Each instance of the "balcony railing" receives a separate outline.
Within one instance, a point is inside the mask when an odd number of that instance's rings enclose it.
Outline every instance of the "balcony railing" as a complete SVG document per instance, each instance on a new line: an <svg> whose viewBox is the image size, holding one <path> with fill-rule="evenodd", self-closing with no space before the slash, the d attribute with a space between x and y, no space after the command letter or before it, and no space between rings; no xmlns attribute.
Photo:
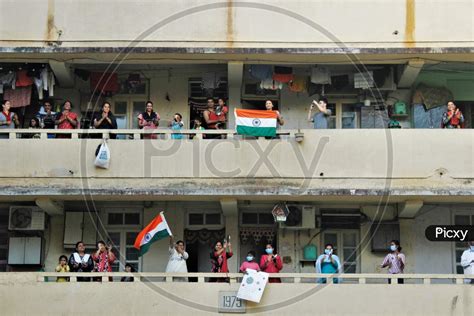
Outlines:
<svg viewBox="0 0 474 316"><path fill-rule="evenodd" d="M406 284L423 284L427 285L439 282L450 284L465 284L464 279L474 279L474 275L444 274L399 274L395 275L389 274L333 274L299 273L272 273L268 277L282 279L283 283L313 283L320 279L326 279L327 283L332 284L334 278L341 279L341 283L360 284L368 284L387 283L388 278L392 280L391 285L404 285L398 284L397 279L403 279ZM193 278L197 280L197 283L206 283L211 282L217 278L228 278L230 283L239 283L243 277L243 273L157 273L153 272L131 273L122 272L104 273L73 273L39 272L35 273L27 272L17 272L26 275L31 278L35 278L38 282L55 281L57 277L65 278L69 278L70 282L77 282L77 277L97 278L101 278L102 282L109 282L110 278L118 280L123 277L133 277L135 282L160 282L171 283L177 279L181 281L184 278Z"/></svg>
<svg viewBox="0 0 474 316"><path fill-rule="evenodd" d="M114 129L110 130L104 129L0 129L0 135L8 135L10 139L30 139L35 135L39 135L35 138L46 139L56 139L54 138L48 138L48 135L68 135L71 139L86 138L104 138L109 139L111 135L120 136L124 136L125 139L137 140L142 139L142 136L150 137L155 134L157 139L169 139L171 135L183 135L185 140L194 137L200 139L206 138L205 135L221 135L228 139L236 138L241 136L237 134L235 130L202 130L184 129L179 131L168 129L156 129L152 130L136 129ZM301 132L297 130L279 130L276 135L283 136L291 136L289 137L301 136Z"/></svg>

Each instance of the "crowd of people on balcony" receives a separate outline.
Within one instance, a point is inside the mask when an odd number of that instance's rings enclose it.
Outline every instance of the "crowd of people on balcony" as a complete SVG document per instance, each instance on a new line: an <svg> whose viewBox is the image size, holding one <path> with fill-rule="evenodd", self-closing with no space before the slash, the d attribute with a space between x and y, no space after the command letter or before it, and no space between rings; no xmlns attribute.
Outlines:
<svg viewBox="0 0 474 316"><path fill-rule="evenodd" d="M66 100L62 105L62 111L58 113L52 111L53 107L51 101L46 100L35 117L30 120L29 129L52 129L67 130L81 128L78 116L72 109L72 101ZM227 128L229 109L224 98L217 98L217 106L214 98L207 98L207 107L202 113L202 118L194 118L192 129L199 130L218 130ZM318 101L314 100L310 105L307 117L308 122L312 123L314 129L329 129L329 122L332 112L328 106L328 100L322 96ZM117 120L111 110L111 104L107 101L102 104L101 110L92 117L92 127L96 129L118 129ZM463 114L453 101L448 101L447 109L441 117L441 128L452 129L464 128L465 119ZM152 101L147 101L143 112L136 117L139 129L148 130L154 130L158 128L161 120L159 113L154 110ZM11 101L5 99L2 104L2 112L0 112L0 129L6 129L20 128L20 122L17 114L11 111ZM181 113L175 113L167 127L176 132L171 135L171 139L183 139L188 137L178 132L186 127ZM285 122L280 112L276 110L277 116L277 128L283 126ZM57 134L49 133L47 138L71 138L69 134ZM274 107L272 100L266 100L265 105L266 110L273 111ZM220 134L206 134L202 136L208 139L223 138ZM157 139L157 134L147 134L142 137L148 139ZM28 134L25 138L39 138L39 134ZM8 138L8 134L0 134L0 138ZM109 138L116 139L116 134L111 134ZM102 137L98 133L95 137Z"/></svg>
<svg viewBox="0 0 474 316"><path fill-rule="evenodd" d="M80 241L76 243L75 251L68 258L64 255L59 256L59 262L54 271L59 272L113 272L112 266L117 259L112 246L102 241L97 242L97 249L91 254L86 253L84 242ZM276 251L272 244L266 244L265 252L261 257L259 263L256 259L256 252L252 250L247 253L245 260L240 266L239 271L246 274L248 269L274 274L280 272L283 268L283 263L281 257ZM327 274L332 276L332 283L341 283L338 274L344 273L343 264L335 252L333 245L329 243L325 245L324 251L317 259L315 263L315 272L319 274ZM173 237L169 237L169 257L165 272L170 273L179 273L184 274L188 273L187 262L189 255L182 240L174 241ZM223 241L216 241L210 255L211 273L229 273L229 261L234 255L229 237ZM401 252L402 248L398 240L392 240L389 245L387 254L380 265L381 268L388 268L388 274L395 275L403 275L406 264L406 256ZM462 253L461 262L465 274L474 274L474 240L468 243L469 248ZM224 277L210 278L209 282L229 282L229 278ZM125 263L125 272L135 272L134 267L129 263ZM188 282L187 277L173 277L173 281L182 282ZM133 276L121 277L122 282L133 282ZM80 282L91 281L91 278L81 276L76 279ZM269 279L269 283L281 283L281 279L273 277ZM67 282L70 278L58 277L57 282ZM327 283L327 278L318 278L317 283ZM403 278L397 278L397 283L404 284ZM101 281L101 277L93 277L92 281ZM466 283L474 284L474 280L467 279ZM392 279L388 279L389 285Z"/></svg>

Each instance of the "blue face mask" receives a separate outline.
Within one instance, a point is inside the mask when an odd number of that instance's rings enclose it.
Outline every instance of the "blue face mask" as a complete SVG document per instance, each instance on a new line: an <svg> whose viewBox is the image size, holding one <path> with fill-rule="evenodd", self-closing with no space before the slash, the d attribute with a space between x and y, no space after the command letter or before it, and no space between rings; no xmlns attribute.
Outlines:
<svg viewBox="0 0 474 316"><path fill-rule="evenodd" d="M247 255L246 260L250 262L252 261L254 257L252 256L248 256Z"/></svg>
<svg viewBox="0 0 474 316"><path fill-rule="evenodd" d="M474 245L471 245L470 248L471 251L474 251Z"/></svg>
<svg viewBox="0 0 474 316"><path fill-rule="evenodd" d="M395 245L390 245L390 249L391 251L395 251L399 248Z"/></svg>
<svg viewBox="0 0 474 316"><path fill-rule="evenodd" d="M328 255L332 254L332 249L325 249L325 254Z"/></svg>
<svg viewBox="0 0 474 316"><path fill-rule="evenodd" d="M267 254L273 254L273 249L269 248L268 248L265 250Z"/></svg>

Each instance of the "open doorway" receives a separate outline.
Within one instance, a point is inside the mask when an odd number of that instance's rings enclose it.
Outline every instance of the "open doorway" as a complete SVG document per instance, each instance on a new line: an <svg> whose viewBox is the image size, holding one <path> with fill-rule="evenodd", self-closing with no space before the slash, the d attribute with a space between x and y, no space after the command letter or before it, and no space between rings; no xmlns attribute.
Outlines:
<svg viewBox="0 0 474 316"><path fill-rule="evenodd" d="M217 230L199 229L201 230L190 230L186 229L184 233L186 246L186 251L188 252L189 256L187 263L188 272L211 272L211 263L210 256L212 248L218 240L222 241L225 237L225 229ZM197 278L189 278L189 282L197 282Z"/></svg>

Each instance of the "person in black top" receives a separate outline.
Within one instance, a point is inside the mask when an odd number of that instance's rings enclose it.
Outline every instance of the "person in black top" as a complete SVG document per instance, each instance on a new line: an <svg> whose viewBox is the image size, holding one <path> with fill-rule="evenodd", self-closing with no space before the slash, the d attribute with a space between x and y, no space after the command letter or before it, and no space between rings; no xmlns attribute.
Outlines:
<svg viewBox="0 0 474 316"><path fill-rule="evenodd" d="M111 111L111 109L110 111L111 106L109 102L104 102L102 107L102 111L101 112L96 114L94 118L94 127L97 129L117 129L117 122L115 117ZM115 140L116 136L116 135L111 133L110 138Z"/></svg>

